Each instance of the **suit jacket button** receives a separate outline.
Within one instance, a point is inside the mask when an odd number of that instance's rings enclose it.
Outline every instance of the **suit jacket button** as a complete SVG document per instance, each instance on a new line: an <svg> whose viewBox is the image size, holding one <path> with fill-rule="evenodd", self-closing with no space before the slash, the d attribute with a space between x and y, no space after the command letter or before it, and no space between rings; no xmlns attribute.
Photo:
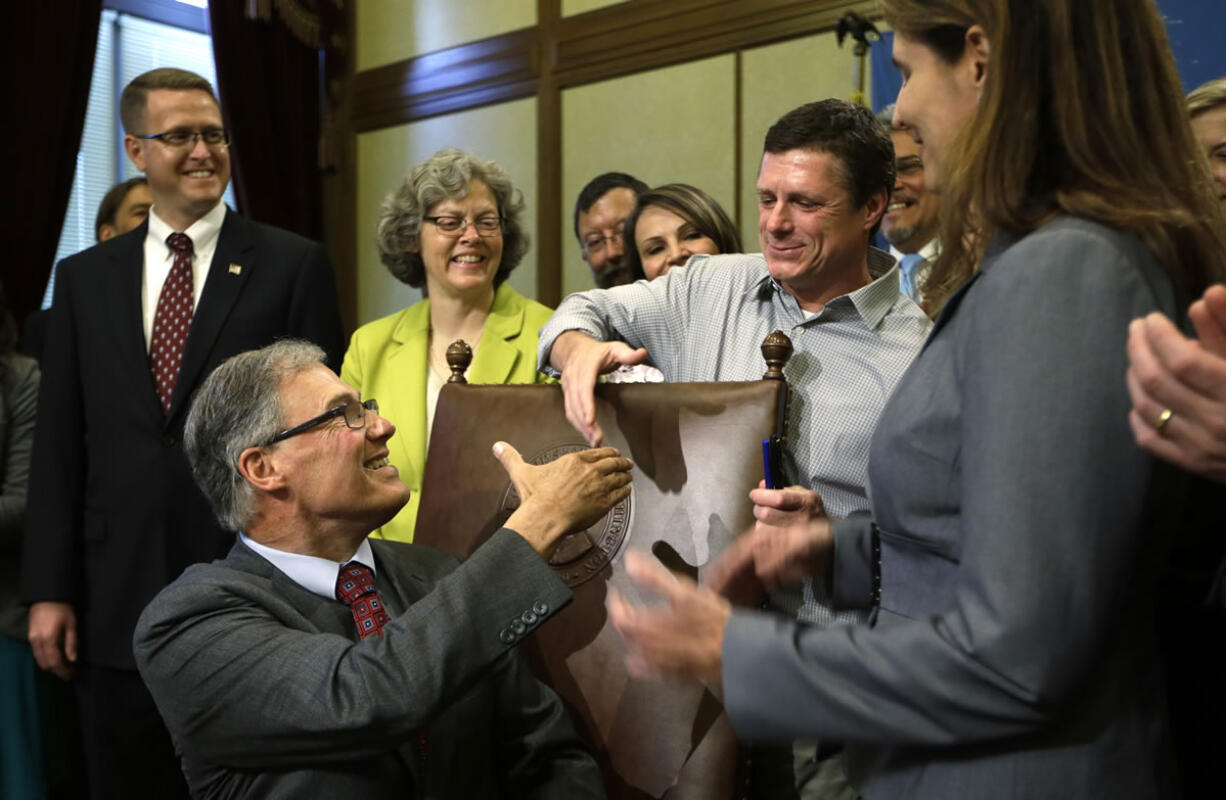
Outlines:
<svg viewBox="0 0 1226 800"><path fill-rule="evenodd" d="M509 629L519 636L526 632L527 626L519 619L515 619L510 622Z"/></svg>
<svg viewBox="0 0 1226 800"><path fill-rule="evenodd" d="M539 616L543 616L549 612L549 607L545 602L537 600L533 605L531 610Z"/></svg>
<svg viewBox="0 0 1226 800"><path fill-rule="evenodd" d="M538 621L539 617L534 611L529 610L522 613L521 616L522 621L528 625L533 625Z"/></svg>
<svg viewBox="0 0 1226 800"><path fill-rule="evenodd" d="M508 629L505 629L500 632L499 637L502 642L506 644L512 644L516 639L515 635Z"/></svg>

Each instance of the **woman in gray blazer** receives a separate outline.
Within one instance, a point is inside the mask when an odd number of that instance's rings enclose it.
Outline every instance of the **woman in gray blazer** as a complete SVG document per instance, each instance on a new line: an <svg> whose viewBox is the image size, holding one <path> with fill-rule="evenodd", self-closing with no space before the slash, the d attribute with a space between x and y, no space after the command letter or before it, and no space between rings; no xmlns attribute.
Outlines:
<svg viewBox="0 0 1226 800"><path fill-rule="evenodd" d="M1178 791L1167 729L1153 613L1158 575L1170 544L1182 532L1188 477L1137 448L1128 429L1124 344L1130 320L1156 310L1175 318L1204 287L1226 277L1226 242L1210 222L1217 202L1197 159L1162 21L1150 0L881 0L885 20L896 31L893 54L905 77L893 122L909 128L921 147L926 180L942 194L942 250L923 291L939 313L928 341L881 415L870 457L871 518L832 521L820 515L820 500L799 490L755 491L759 524L715 569L715 586L730 595L754 579L773 585L807 570L827 576L837 603L873 609L869 625L816 628L728 603L709 588L687 587L652 564L628 560L628 569L671 601L645 610L612 596L610 616L628 640L631 666L641 673L694 675L720 685L732 724L744 740L814 737L845 743L847 775L865 798L1170 798Z"/></svg>

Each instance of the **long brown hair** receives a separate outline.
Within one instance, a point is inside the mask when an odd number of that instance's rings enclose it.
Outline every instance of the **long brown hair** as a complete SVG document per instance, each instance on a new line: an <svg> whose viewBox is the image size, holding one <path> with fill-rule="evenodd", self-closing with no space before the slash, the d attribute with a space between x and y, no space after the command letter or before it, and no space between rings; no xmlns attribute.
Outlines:
<svg viewBox="0 0 1226 800"><path fill-rule="evenodd" d="M1058 213L1076 214L1118 229L1136 230L1187 299L1226 276L1226 224L1183 106L1179 80L1162 21L1149 0L880 0L883 16L895 31L921 42L950 62L949 49L938 46L951 30L981 24L991 47L985 87L976 111L949 151L961 156L947 165L942 194L941 232L942 252L922 288L932 314L977 267L985 244L998 231L1024 236Z"/></svg>

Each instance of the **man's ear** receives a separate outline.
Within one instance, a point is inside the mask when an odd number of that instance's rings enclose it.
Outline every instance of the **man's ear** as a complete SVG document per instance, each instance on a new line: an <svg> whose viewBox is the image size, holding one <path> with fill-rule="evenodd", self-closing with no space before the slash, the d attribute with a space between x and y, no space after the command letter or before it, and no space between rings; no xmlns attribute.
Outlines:
<svg viewBox="0 0 1226 800"><path fill-rule="evenodd" d="M864 231L869 231L880 222L888 205L889 193L885 188L879 188L873 192L865 203L863 209L865 217L863 227Z"/></svg>
<svg viewBox="0 0 1226 800"><path fill-rule="evenodd" d="M118 229L110 223L104 223L98 227L97 238L99 242L106 241L118 235Z"/></svg>
<svg viewBox="0 0 1226 800"><path fill-rule="evenodd" d="M249 447L240 453L237 464L241 476L255 489L266 492L271 492L285 486L285 477L278 468L271 452L265 448L257 447Z"/></svg>
<svg viewBox="0 0 1226 800"><path fill-rule="evenodd" d="M142 174L146 171L145 159L143 149L146 140L141 140L130 134L125 134L124 139L124 145L125 151L132 162Z"/></svg>
<svg viewBox="0 0 1226 800"><path fill-rule="evenodd" d="M966 44L965 57L969 57L970 65L973 69L972 81L976 89L982 92L986 79L990 51L989 40L982 26L976 24L968 28L966 35Z"/></svg>

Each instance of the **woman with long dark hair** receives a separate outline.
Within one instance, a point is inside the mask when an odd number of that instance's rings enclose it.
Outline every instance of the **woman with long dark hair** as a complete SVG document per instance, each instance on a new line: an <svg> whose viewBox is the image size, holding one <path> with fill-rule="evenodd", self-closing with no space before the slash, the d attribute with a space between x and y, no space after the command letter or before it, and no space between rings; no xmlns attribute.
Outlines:
<svg viewBox="0 0 1226 800"><path fill-rule="evenodd" d="M939 314L926 346L893 393L874 434L869 467L872 518L828 519L815 495L799 488L753 491L759 525L709 571L712 586L737 598L812 573L829 580L837 604L872 609L870 625L806 627L690 587L649 562L627 558L629 572L667 596L669 603L645 610L612 596L610 616L628 640L631 666L641 673L689 674L721 685L729 717L743 740L814 737L844 743L847 775L863 797L1168 798L1177 793L1153 617L1157 586L1167 551L1184 530L1189 477L1136 448L1127 424L1124 342L1131 319L1156 310L1176 318L1207 285L1226 277L1226 243L1213 224L1217 201L1197 153L1162 21L1150 0L881 0L885 21L895 30L894 58L905 77L894 119L919 141L928 181L942 193L942 249L923 291Z"/></svg>

